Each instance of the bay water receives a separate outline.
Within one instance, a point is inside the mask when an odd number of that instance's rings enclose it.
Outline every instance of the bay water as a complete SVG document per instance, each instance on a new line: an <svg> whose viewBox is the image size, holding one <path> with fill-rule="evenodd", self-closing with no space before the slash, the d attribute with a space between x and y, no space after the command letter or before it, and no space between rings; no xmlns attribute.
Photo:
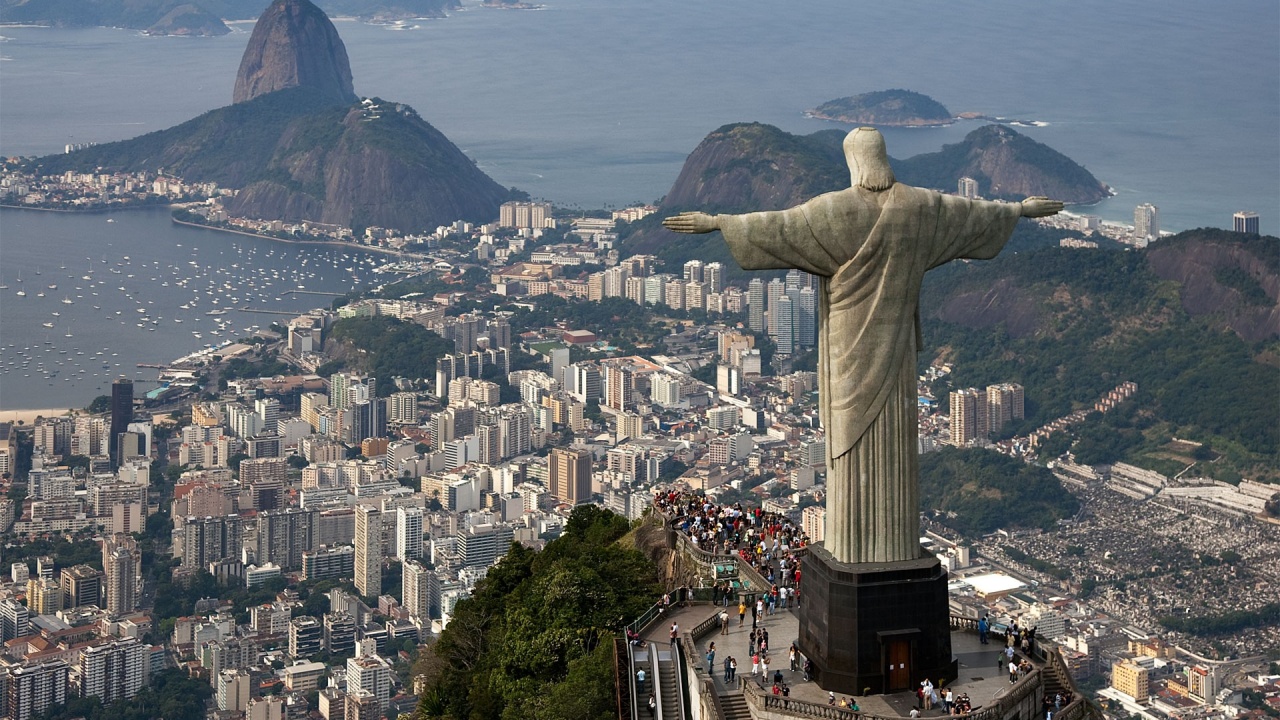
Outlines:
<svg viewBox="0 0 1280 720"><path fill-rule="evenodd" d="M587 209L654 201L668 190L686 157L707 133L728 122L760 121L800 134L839 126L803 117L803 111L835 97L903 87L930 95L952 110L1046 123L1020 131L1080 162L1116 190L1116 196L1083 211L1130 223L1135 204L1156 203L1163 228L1228 227L1234 210L1256 210L1266 233L1280 228L1280 5L1271 0L1173 1L1157 4L1085 0L1042 2L762 2L549 0L541 10L489 10L470 3L447 19L413 21L398 29L339 19L336 24L350 55L357 93L411 104L501 183L567 207ZM0 154L58 153L65 144L117 140L172 126L230 101L236 71L253 23L236 22L233 34L219 38L155 38L120 29L0 27ZM198 244L233 251L227 243L265 242L173 227L160 212L118 213L115 225L128 226L101 264L104 217L0 212L0 278L12 288L17 271L31 278L47 238L63 237L70 269L85 256L107 268L121 256L148 257L203 232ZM886 130L889 153L902 158L958 141L981 122L967 120L945 128ZM0 375L0 407L13 408L58 405L87 403L86 388L66 381L35 394ZM160 348L109 336L97 340L133 363L166 360L199 346L174 336ZM0 291L0 347L28 335L39 340L44 320L12 311L13 290ZM350 274L333 282L349 287Z"/></svg>

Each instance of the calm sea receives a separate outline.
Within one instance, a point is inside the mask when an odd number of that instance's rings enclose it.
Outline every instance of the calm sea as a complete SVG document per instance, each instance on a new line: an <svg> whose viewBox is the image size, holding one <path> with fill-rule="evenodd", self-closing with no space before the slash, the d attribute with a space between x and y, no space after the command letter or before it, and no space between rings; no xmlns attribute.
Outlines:
<svg viewBox="0 0 1280 720"><path fill-rule="evenodd" d="M155 387L156 370L137 367L137 363L166 362L206 346L251 335L257 329L306 309L329 304L333 297L321 293L342 293L378 281L371 269L386 259L372 254L303 246L171 224L168 211L160 208L105 214L65 214L0 209L0 229L3 233L3 262L0 266L0 294L0 409L83 407L98 394L107 394L113 377L134 377L141 392ZM238 308L274 311L270 313L242 311Z"/></svg>
<svg viewBox="0 0 1280 720"><path fill-rule="evenodd" d="M802 117L803 110L832 98L879 89L908 88L929 94L951 109L1049 123L1019 130L1071 156L1117 190L1117 196L1089 210L1107 219L1130 221L1135 204L1159 205L1164 229L1229 225L1234 210L1256 210L1266 233L1280 229L1280 6L1272 0L1209 3L1176 0L1156 5L1105 0L875 3L819 0L798 3L659 0L644 3L550 0L542 11L501 11L469 6L452 17L399 30L344 20L337 23L351 58L357 93L410 103L499 181L568 207L595 208L657 199L668 190L686 156L708 132L725 123L760 120L800 134L832 126ZM212 39L148 38L127 30L0 29L0 154L54 153L70 142L104 142L162 129L228 102L251 24L239 23L233 35ZM20 262L17 246L79 226L64 216L0 213L0 275L10 281ZM941 128L887 131L890 153L903 158L960 140L976 123ZM121 241L119 252L137 257L181 241L181 232L160 221ZM17 395L0 378L0 407L31 406ZM24 236L10 231L18 216L33 230ZM152 361L182 353L183 347L147 356ZM5 324L2 339L28 328Z"/></svg>

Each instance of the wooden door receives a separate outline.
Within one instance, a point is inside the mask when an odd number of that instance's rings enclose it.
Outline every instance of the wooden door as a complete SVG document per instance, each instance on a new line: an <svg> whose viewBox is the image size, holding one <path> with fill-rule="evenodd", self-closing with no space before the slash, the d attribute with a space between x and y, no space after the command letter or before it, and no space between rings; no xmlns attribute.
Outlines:
<svg viewBox="0 0 1280 720"><path fill-rule="evenodd" d="M888 639L887 644L887 653L888 667L886 675L888 684L887 692L893 692L910 689L911 683L910 652L910 641L906 639Z"/></svg>

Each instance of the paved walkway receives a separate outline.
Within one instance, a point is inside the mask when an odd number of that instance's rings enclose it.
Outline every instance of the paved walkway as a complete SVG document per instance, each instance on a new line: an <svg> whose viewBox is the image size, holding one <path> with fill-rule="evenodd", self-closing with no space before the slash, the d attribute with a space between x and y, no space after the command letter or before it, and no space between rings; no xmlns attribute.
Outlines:
<svg viewBox="0 0 1280 720"><path fill-rule="evenodd" d="M996 661L1004 649L1000 644L981 645L976 635L965 632L952 632L952 648L959 665L958 679L949 686L957 696L968 692L973 707L986 706L1010 687L1006 672L997 668ZM791 687L791 698L818 704L827 704L829 695L815 683L804 681L802 671L791 672L788 663L788 649L799 633L795 607L762 618L758 624L769 631L770 660L769 675L780 668L786 683ZM737 659L737 677L752 681L749 642L751 616L749 610L742 627L738 627L736 605L729 608L730 620L727 633L716 632L695 643L699 654L697 664L699 676L706 672L705 655L711 642L716 644L714 678L717 691L723 694L737 692L736 682L732 688L723 681L723 660L728 655ZM721 608L703 605L675 609L645 633L646 640L669 644L670 625L673 620L679 623L681 633L691 631L694 626L719 613ZM914 693L905 692L889 695L856 696L861 711L877 715L907 717L917 700ZM926 717L942 717L946 714L937 708L921 713Z"/></svg>

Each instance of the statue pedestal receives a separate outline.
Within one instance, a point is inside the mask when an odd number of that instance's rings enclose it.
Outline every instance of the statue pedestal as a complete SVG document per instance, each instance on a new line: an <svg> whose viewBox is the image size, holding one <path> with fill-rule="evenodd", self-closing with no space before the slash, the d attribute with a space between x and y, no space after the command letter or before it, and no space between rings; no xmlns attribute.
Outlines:
<svg viewBox="0 0 1280 720"><path fill-rule="evenodd" d="M811 547L803 565L799 613L799 648L815 665L817 683L826 690L848 695L878 694L914 690L926 676L938 687L957 678L958 668L951 651L950 622L947 587L947 572L936 557L889 563L852 564L839 562L819 544Z"/></svg>

